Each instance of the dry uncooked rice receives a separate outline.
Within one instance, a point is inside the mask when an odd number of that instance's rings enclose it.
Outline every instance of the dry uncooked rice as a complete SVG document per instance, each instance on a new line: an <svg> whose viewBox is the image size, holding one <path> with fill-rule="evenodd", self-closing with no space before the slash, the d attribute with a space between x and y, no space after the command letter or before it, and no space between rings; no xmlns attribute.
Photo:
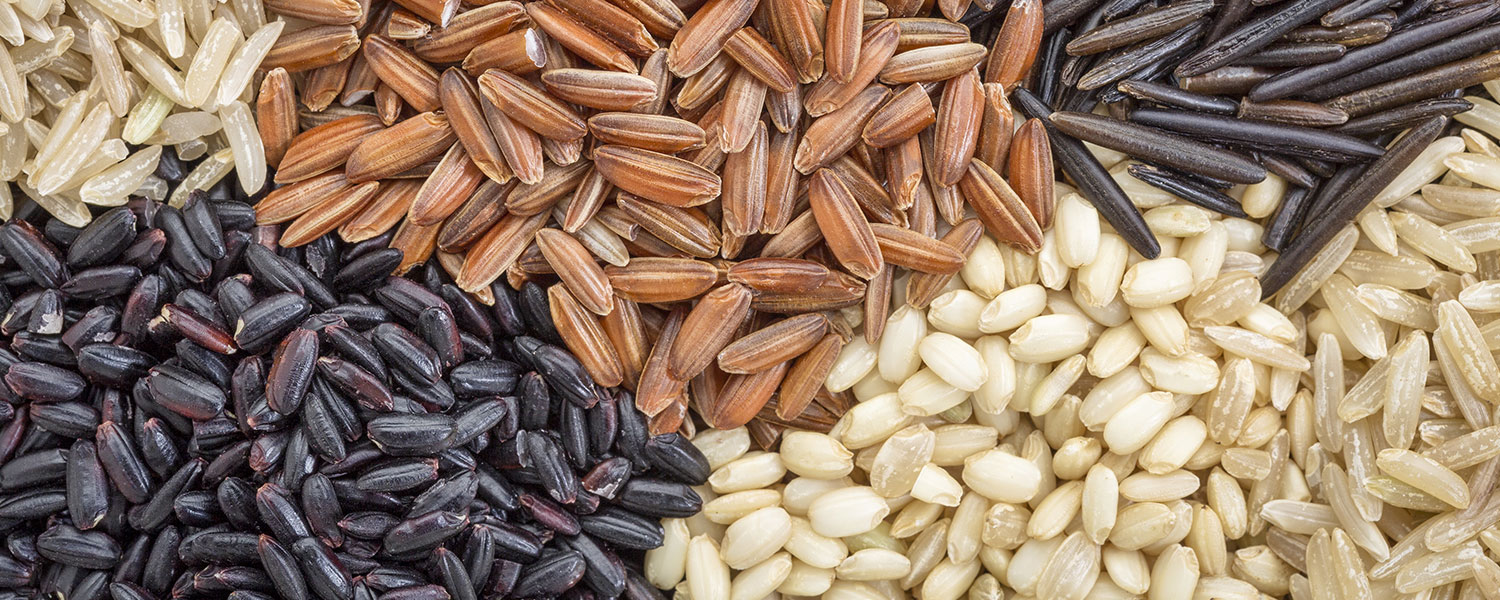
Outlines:
<svg viewBox="0 0 1500 600"><path fill-rule="evenodd" d="M189 188L206 189L235 169L240 189L253 195L266 184L265 155L250 112L256 68L287 25L280 21L267 23L259 0L220 4L210 0L118 1L89 3L52 0L26 4L28 26L4 37L7 51L0 54L0 161L0 218L8 219L15 208L10 182L27 198L70 226L81 227L91 219L89 206L119 206L132 194L164 201L165 182L153 175L164 146L171 146L183 160L209 157L172 202L180 205ZM145 146L126 153L126 144ZM38 22L30 17L32 13L48 17Z"/></svg>
<svg viewBox="0 0 1500 600"><path fill-rule="evenodd" d="M1458 120L1472 128L1438 140L1279 294L1262 302L1257 277L1272 260L1255 221L1222 217L1120 178L1164 246L1162 257L1148 261L1131 251L1065 183L1056 183L1057 224L1034 257L984 237L972 248L960 273L926 309L903 304L901 281L879 344L850 340L834 364L825 387L854 405L826 431L780 433L786 476L761 489L701 490L713 509L739 502L767 511L778 504L790 515L792 534L780 549L756 548L767 562L744 571L775 577L782 596L963 598L1487 598L1500 580L1500 498L1494 492L1500 445L1493 404L1499 402L1500 296L1500 197L1497 110L1489 100L1470 98L1481 109ZM719 470L766 459L755 447L765 436L743 429L700 431L695 441ZM1275 178L1230 190L1253 216L1271 215L1290 185ZM738 515L718 512L666 523L668 531L717 539ZM657 586L690 589L678 558L655 552L646 563ZM1097 152L1112 172L1124 172L1123 156Z"/></svg>

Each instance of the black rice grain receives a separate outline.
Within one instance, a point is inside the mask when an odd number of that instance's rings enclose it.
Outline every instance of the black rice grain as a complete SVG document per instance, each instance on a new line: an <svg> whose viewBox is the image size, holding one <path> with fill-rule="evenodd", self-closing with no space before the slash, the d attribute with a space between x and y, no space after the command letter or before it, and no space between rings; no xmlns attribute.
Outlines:
<svg viewBox="0 0 1500 600"><path fill-rule="evenodd" d="M459 290L435 264L413 272L418 280L390 277L401 255L378 244L347 245L330 235L293 251L276 246L277 229L257 226L244 197L218 185L175 208L139 198L99 214L82 230L66 226L22 205L0 235L0 373L0 530L8 542L0 554L0 597L136 600L214 598L323 600L641 597L640 554L661 544L660 515L696 512L703 502L683 481L703 481L707 461L676 434L653 439L628 393L600 388L559 342L540 286L528 285L519 293L497 283L492 307ZM158 171L180 179L187 168L168 150Z"/></svg>

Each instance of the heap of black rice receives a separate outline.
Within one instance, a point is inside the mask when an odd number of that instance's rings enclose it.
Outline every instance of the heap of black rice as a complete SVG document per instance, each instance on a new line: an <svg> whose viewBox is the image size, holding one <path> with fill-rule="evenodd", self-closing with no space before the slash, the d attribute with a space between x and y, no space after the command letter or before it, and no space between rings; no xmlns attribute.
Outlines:
<svg viewBox="0 0 1500 600"><path fill-rule="evenodd" d="M555 338L541 289L494 287L494 306L483 306L454 286L435 264L417 270L415 279L387 277L401 257L382 239L346 246L329 235L301 249L278 248L275 228L257 228L246 200L217 187L213 193L195 192L181 209L138 198L75 230L26 207L0 229L1 389L0 394L0 598L65 598L69 600L177 598L294 599L659 598L638 572L641 552L662 543L661 517L693 515L702 501L687 485L704 483L709 466L695 448L675 434L652 437L628 393L598 388Z"/></svg>

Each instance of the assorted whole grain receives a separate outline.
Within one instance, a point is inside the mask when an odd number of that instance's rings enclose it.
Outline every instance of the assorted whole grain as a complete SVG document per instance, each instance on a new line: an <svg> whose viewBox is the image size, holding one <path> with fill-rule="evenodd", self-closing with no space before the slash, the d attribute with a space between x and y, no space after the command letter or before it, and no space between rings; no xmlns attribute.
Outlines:
<svg viewBox="0 0 1500 600"><path fill-rule="evenodd" d="M500 597L757 599L762 598L1491 598L1500 587L1500 436L1492 404L1500 404L1500 285L1500 60L1495 1L1027 0L707 0L377 1L21 0L0 4L0 217L5 383L0 404L0 595L7 597L426 599Z"/></svg>

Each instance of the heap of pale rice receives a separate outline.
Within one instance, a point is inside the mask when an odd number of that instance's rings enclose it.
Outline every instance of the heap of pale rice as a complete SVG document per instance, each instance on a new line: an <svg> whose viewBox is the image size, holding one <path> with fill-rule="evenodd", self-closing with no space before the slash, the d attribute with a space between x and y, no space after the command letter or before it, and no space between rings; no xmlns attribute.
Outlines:
<svg viewBox="0 0 1500 600"><path fill-rule="evenodd" d="M255 70L285 27L281 21L268 22L260 0L159 0L154 2L138 0L19 0L0 3L0 37L6 51L0 53L0 181L14 183L19 192L70 226L82 226L90 220L89 206L119 206L133 195L180 204L193 189L208 189L235 170L240 188L251 194L264 187L266 172L264 153L251 110ZM152 175L162 153L168 146L184 161L201 160L169 199L166 182ZM16 200L9 184L0 186L0 217L9 219Z"/></svg>
<svg viewBox="0 0 1500 600"><path fill-rule="evenodd" d="M1160 258L1145 261L1114 234L1087 203L1059 182L1056 225L1034 257L982 238L948 291L924 310L907 305L892 312L878 346L854 338L843 351L825 385L859 402L828 432L783 432L777 452L759 452L746 429L701 431L693 441L712 462L702 515L664 521L667 545L647 555L646 572L655 585L693 599L778 597L968 599L1199 598L1496 598L1500 591L1500 495L1493 493L1500 471L1500 371L1494 357L1500 334L1500 104L1471 97L1477 109L1457 118L1468 129L1438 140L1280 294L1263 303L1257 277L1273 259L1254 220L1223 218L1129 178L1122 156L1094 149L1144 213L1164 249ZM1233 192L1253 219L1271 215L1287 189L1275 176Z"/></svg>

